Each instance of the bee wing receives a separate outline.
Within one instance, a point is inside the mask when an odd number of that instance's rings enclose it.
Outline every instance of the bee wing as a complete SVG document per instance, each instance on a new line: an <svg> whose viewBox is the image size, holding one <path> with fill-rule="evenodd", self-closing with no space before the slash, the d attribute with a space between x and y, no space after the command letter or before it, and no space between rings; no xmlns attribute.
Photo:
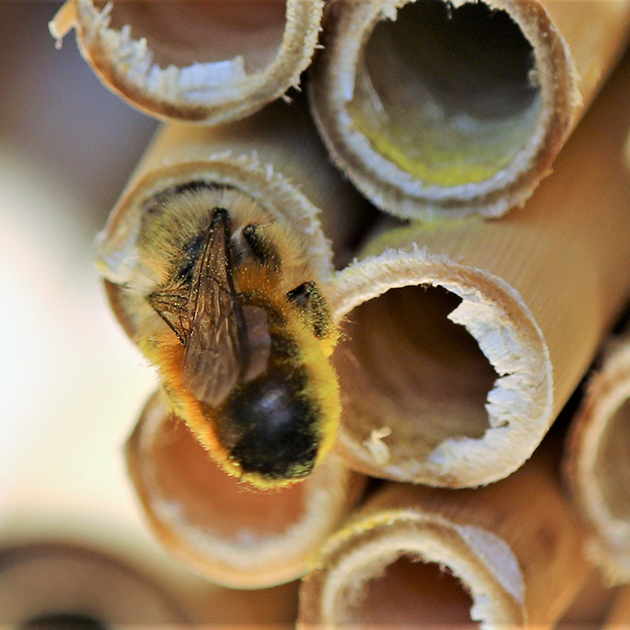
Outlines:
<svg viewBox="0 0 630 630"><path fill-rule="evenodd" d="M189 299L187 290L179 285L171 287L166 287L149 295L147 299L149 303L158 314L177 336L182 344L185 345L190 332L187 309Z"/></svg>
<svg viewBox="0 0 630 630"><path fill-rule="evenodd" d="M219 406L241 379L249 363L249 352L247 342L247 328L242 309L238 302L233 282L229 246L229 218L226 211L216 209L202 254L194 270L188 302L187 323L189 331L184 342L185 349L182 367L183 383L196 398L212 407Z"/></svg>

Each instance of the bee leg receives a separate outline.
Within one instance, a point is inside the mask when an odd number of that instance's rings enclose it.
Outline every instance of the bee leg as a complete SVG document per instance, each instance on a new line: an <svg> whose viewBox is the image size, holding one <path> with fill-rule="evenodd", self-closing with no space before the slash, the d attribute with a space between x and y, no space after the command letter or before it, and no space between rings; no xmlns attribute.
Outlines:
<svg viewBox="0 0 630 630"><path fill-rule="evenodd" d="M277 272L281 271L282 263L280 253L267 234L264 226L252 223L243 227L242 231L243 237L247 244L252 254L262 265L271 267Z"/></svg>
<svg viewBox="0 0 630 630"><path fill-rule="evenodd" d="M327 305L316 284L311 281L307 281L286 294L288 299L298 310L307 323L312 327L314 335L320 339L328 337L332 327L332 319Z"/></svg>
<svg viewBox="0 0 630 630"><path fill-rule="evenodd" d="M234 262L237 266L253 259L263 266L270 268L276 273L279 274L282 268L282 262L280 253L269 236L268 231L263 225L252 223L243 227L232 235L231 243L230 247L232 252Z"/></svg>

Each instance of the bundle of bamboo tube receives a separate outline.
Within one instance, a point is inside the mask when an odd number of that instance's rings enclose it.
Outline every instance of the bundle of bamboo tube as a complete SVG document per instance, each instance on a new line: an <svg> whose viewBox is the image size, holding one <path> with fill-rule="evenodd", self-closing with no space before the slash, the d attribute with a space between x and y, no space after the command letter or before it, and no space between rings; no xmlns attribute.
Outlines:
<svg viewBox="0 0 630 630"><path fill-rule="evenodd" d="M266 225L277 225L318 287L341 334L330 360L340 384L325 395L342 409L338 435L328 422L321 438L332 450L302 482L261 494L240 483L232 449L217 449L198 420L191 420L161 368L161 390L150 398L126 446L130 477L154 534L183 564L215 582L239 589L263 588L304 576L300 592L299 627L460 624L484 628L555 626L585 584L589 568L584 548L616 559L608 578L626 581L627 522L608 523L608 539L591 523L584 526L561 494L553 465L537 447L582 377L630 294L630 173L622 158L630 124L625 112L630 93L627 59L557 156L622 51L630 21L630 2L581 3L578 10L533 0L446 4L438 1L330 1L323 23L325 50L317 55L310 82L310 106L324 143L320 143L304 99L258 108L285 92L311 60L322 9L320 2L257 3L269 27L246 47L233 39L209 52L193 32L184 48L168 37L159 36L164 14L131 4L68 0L50 27L59 38L74 26L84 55L110 87L154 116L208 123L212 128L170 123L159 132L124 191L101 237L97 262L113 312L131 340L150 358L153 340L170 333L174 345L189 343L179 292L174 310L155 318L146 277L161 277L159 265L146 256L147 222L201 188L225 207L235 223L223 258L241 256L250 203L260 209ZM627 477L627 461L598 474L593 463L620 451L624 427L599 423L599 438L576 427L569 467L579 472L572 482L579 503L603 479L599 492L623 512L619 483ZM436 220L395 227L385 218L374 224L374 210L330 164L326 151L371 203L399 217ZM258 264L286 266L282 254L248 243ZM239 2L202 8L214 21L225 9L242 28ZM183 261L194 269L196 247L190 237ZM492 49L498 41L513 52L499 60ZM170 252L178 236L166 233L162 249ZM625 615L621 598L608 626ZM554 174L530 197L555 160ZM501 221L484 221L526 203ZM605 406L619 410L623 393ZM127 25L147 39L134 42ZM366 475L387 481L370 483L366 494Z"/></svg>

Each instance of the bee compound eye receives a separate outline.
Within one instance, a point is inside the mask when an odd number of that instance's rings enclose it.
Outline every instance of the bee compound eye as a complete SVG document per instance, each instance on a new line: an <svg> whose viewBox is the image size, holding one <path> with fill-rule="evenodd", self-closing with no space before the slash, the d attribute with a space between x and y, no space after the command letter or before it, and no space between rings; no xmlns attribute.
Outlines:
<svg viewBox="0 0 630 630"><path fill-rule="evenodd" d="M20 630L117 630L140 624L168 624L169 628L184 628L184 615L165 592L151 580L115 558L95 550L63 543L40 543L9 547L0 551L0 626Z"/></svg>

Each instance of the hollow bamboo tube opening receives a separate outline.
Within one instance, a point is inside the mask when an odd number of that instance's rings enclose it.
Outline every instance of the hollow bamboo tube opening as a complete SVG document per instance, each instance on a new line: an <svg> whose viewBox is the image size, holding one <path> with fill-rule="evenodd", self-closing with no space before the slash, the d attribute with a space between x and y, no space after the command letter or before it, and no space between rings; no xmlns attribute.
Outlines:
<svg viewBox="0 0 630 630"><path fill-rule="evenodd" d="M167 414L157 393L150 400L128 444L127 455L131 476L153 528L166 547L192 568L215 581L235 588L260 588L295 579L304 571L306 559L333 530L359 496L362 485L357 477L350 474L335 455L327 458L305 482L278 490L258 493L225 473L210 457L180 419Z"/></svg>
<svg viewBox="0 0 630 630"><path fill-rule="evenodd" d="M630 343L616 339L608 345L609 352L605 353L600 370L592 377L582 405L574 420L565 455L566 474L581 514L590 527L589 556L602 570L609 583L616 584L630 581Z"/></svg>
<svg viewBox="0 0 630 630"><path fill-rule="evenodd" d="M280 48L285 27L286 2L278 0L238 0L230 2L218 2L211 0L162 0L158 2L150 1L115 2L112 6L110 28L120 32L126 27L136 40L144 38L156 64L163 69L171 65L182 68L198 64L210 64L206 71L210 74L214 63L236 63L236 59L241 55L244 71L250 74L260 70L271 63ZM107 0L95 0L94 5L101 12L107 4Z"/></svg>
<svg viewBox="0 0 630 630"><path fill-rule="evenodd" d="M377 152L402 170L423 181L425 185L454 186L487 180L509 165L526 146L533 136L541 111L541 97L533 48L520 29L507 13L482 3L465 3L455 8L440 0L423 0L403 5L393 21L379 21L369 36L362 52L362 61L357 68L353 98L348 104L349 116Z"/></svg>
<svg viewBox="0 0 630 630"><path fill-rule="evenodd" d="M344 419L345 430L356 442L369 443L371 434L382 426L396 426L396 432L402 432L392 446L391 459L397 460L397 446L414 444L417 460L426 460L439 445L447 440L463 438L480 439L489 427L488 415L485 404L498 376L474 339L464 327L449 320L449 316L462 302L461 298L439 286L411 286L393 289L356 307L347 317L341 342L334 356L342 389L352 400L351 412ZM383 443L388 444L387 436L383 436Z"/></svg>
<svg viewBox="0 0 630 630"><path fill-rule="evenodd" d="M630 535L630 399L626 399L612 415L602 436L593 472L599 483L603 497L612 517L617 520L626 522Z"/></svg>
<svg viewBox="0 0 630 630"><path fill-rule="evenodd" d="M323 7L323 0L235 0L227 2L196 0L125 1L121 0L67 0L50 24L50 31L59 41L75 26L81 52L103 83L135 106L156 117L214 124L248 116L299 83L300 75L309 64L316 44Z"/></svg>
<svg viewBox="0 0 630 630"><path fill-rule="evenodd" d="M501 216L516 205L522 205L545 175L567 137L581 106L575 71L568 44L543 3L500 0L449 3L436 0L368 0L359 3L332 0L324 20L324 51L316 58L309 87L312 108L321 133L335 162L375 205L398 216L424 220L439 217L456 217L474 213L489 217ZM609 65L621 47L622 33L616 32L616 51L597 52ZM593 9L594 20L599 19L598 9ZM565 22L578 22L574 14Z"/></svg>
<svg viewBox="0 0 630 630"><path fill-rule="evenodd" d="M483 488L456 491L403 484L384 484L321 549L301 586L298 628L335 628L347 623L354 628L376 628L382 623L388 626L410 628L420 627L549 628L561 617L583 585L587 572L586 562L580 551L583 540L580 524L563 499L554 473L546 458L548 454L534 458L509 478Z"/></svg>
<svg viewBox="0 0 630 630"><path fill-rule="evenodd" d="M466 487L490 483L514 471L530 456L551 423L552 380L548 353L540 331L518 294L500 278L417 248L406 251L380 248L381 242L374 249L381 252L361 259L337 274L330 290L331 307L344 333L332 358L341 386L343 409L337 449L352 468L374 476L435 486Z"/></svg>
<svg viewBox="0 0 630 630"><path fill-rule="evenodd" d="M352 591L357 588L357 584L348 587L349 615L364 627L387 625L401 627L446 627L453 628L478 627L470 620L470 612L473 602L469 594L459 580L435 563L425 563L416 558L404 555L379 570L364 586L365 590L359 598L353 597Z"/></svg>

